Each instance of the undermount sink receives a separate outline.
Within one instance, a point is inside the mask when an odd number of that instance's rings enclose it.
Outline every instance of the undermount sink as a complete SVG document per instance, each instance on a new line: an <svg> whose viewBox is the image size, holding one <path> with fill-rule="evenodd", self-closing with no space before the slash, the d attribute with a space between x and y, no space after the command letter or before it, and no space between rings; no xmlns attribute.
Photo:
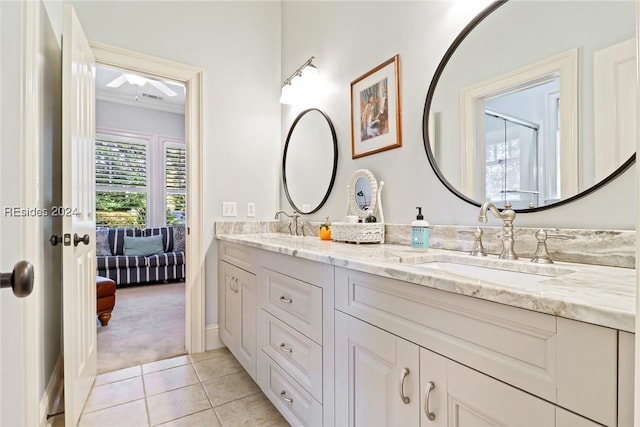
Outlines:
<svg viewBox="0 0 640 427"><path fill-rule="evenodd" d="M575 272L576 270L567 266L536 264L531 263L527 260L519 260L515 261L484 257L473 257L460 254L453 255L440 253L424 258L419 262L412 265L421 269L427 269L446 272L474 280L514 284L529 284L541 282L551 278L561 276Z"/></svg>

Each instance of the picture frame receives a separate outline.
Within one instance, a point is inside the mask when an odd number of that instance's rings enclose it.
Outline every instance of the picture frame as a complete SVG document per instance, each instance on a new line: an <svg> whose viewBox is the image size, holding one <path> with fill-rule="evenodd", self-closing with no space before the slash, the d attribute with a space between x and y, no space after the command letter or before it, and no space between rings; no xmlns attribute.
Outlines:
<svg viewBox="0 0 640 427"><path fill-rule="evenodd" d="M351 82L351 114L352 154L353 159L388 150L402 146L401 129L401 114L399 68L399 54L391 58Z"/></svg>

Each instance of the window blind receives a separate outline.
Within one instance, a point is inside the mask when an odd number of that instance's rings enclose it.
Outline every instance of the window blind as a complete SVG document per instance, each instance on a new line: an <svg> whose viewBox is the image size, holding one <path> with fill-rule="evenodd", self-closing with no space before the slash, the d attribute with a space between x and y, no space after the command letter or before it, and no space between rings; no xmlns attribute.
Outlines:
<svg viewBox="0 0 640 427"><path fill-rule="evenodd" d="M186 191L186 152L185 148L167 145L165 148L165 161L166 183L167 192L182 194Z"/></svg>
<svg viewBox="0 0 640 427"><path fill-rule="evenodd" d="M140 189L147 187L147 145L143 142L140 143L119 141L97 138L95 146L96 158L96 183L97 187Z"/></svg>

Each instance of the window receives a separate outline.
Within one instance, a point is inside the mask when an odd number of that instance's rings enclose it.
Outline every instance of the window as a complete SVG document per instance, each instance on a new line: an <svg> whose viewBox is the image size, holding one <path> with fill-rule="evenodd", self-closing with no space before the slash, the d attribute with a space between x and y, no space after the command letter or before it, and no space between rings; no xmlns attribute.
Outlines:
<svg viewBox="0 0 640 427"><path fill-rule="evenodd" d="M164 150L165 190L166 224L185 224L186 194L186 151L183 144L168 141L164 141Z"/></svg>
<svg viewBox="0 0 640 427"><path fill-rule="evenodd" d="M186 205L186 150L183 140L149 135L102 130L96 134L96 225L108 227L128 227L141 228L162 226L166 224L184 224Z"/></svg>
<svg viewBox="0 0 640 427"><path fill-rule="evenodd" d="M148 196L147 188L148 178L148 140L121 136L98 134L96 138L95 148L96 166L96 225L114 227L145 227Z"/></svg>

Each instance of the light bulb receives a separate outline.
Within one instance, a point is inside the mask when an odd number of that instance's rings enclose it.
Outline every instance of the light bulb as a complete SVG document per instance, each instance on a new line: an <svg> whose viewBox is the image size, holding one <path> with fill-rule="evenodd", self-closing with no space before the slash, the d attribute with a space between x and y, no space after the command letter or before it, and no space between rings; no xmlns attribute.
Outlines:
<svg viewBox="0 0 640 427"><path fill-rule="evenodd" d="M294 90L291 84L287 83L282 87L280 101L281 104L292 104L294 101Z"/></svg>

